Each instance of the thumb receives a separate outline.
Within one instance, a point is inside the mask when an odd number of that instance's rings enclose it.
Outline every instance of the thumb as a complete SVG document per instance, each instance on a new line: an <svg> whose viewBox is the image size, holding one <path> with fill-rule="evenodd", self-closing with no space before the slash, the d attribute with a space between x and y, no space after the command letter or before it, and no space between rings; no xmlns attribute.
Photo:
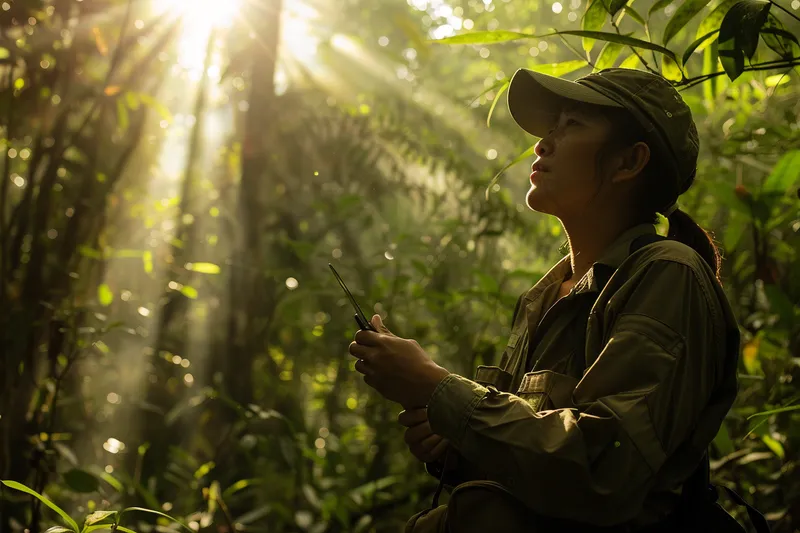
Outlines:
<svg viewBox="0 0 800 533"><path fill-rule="evenodd" d="M380 315L376 314L372 317L371 323L378 331L378 332L386 334L393 335L393 334L383 323Z"/></svg>

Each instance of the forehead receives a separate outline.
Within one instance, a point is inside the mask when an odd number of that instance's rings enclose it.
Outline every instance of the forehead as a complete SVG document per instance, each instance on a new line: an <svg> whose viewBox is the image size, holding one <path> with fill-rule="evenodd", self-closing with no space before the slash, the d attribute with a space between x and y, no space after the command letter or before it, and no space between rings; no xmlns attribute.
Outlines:
<svg viewBox="0 0 800 533"><path fill-rule="evenodd" d="M577 101L569 100L560 109L561 114L577 114L589 118L604 119L605 117L599 106Z"/></svg>

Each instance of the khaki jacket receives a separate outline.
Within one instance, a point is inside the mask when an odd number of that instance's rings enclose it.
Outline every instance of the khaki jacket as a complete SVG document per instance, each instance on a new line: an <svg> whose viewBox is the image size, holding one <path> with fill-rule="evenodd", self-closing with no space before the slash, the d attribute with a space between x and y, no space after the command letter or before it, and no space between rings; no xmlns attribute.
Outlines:
<svg viewBox="0 0 800 533"><path fill-rule="evenodd" d="M518 300L508 343L497 367L479 367L474 381L452 374L440 383L429 402L428 415L432 431L450 440L456 459L444 474L446 486L479 479L497 482L535 513L600 526L623 524L645 525L659 520L673 510L682 485L699 463L736 397L739 331L725 294L707 264L692 248L673 240L655 242L628 254L634 238L656 232L653 225L643 224L624 232L565 297L555 302L560 285L572 272L567 256ZM438 475L440 465L430 464L429 472Z"/></svg>

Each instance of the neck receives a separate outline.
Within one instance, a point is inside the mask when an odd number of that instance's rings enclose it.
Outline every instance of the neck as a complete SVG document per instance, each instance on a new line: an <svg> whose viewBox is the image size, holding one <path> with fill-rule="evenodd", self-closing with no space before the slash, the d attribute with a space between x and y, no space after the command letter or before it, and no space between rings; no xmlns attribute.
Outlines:
<svg viewBox="0 0 800 533"><path fill-rule="evenodd" d="M621 220L612 216L605 217L606 223L598 225L597 221L604 219L596 214L580 219L561 220L567 235L570 248L570 257L572 272L571 281L576 282L584 276L607 248L625 231L634 225L629 221Z"/></svg>

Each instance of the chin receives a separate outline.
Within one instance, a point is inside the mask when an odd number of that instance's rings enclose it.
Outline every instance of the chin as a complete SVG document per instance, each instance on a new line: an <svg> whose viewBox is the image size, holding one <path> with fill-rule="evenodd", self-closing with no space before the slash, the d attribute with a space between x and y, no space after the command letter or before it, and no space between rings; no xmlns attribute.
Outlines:
<svg viewBox="0 0 800 533"><path fill-rule="evenodd" d="M548 200L547 195L536 186L532 186L528 192L526 198L526 203L529 208L534 211L546 214L552 214L552 206Z"/></svg>

